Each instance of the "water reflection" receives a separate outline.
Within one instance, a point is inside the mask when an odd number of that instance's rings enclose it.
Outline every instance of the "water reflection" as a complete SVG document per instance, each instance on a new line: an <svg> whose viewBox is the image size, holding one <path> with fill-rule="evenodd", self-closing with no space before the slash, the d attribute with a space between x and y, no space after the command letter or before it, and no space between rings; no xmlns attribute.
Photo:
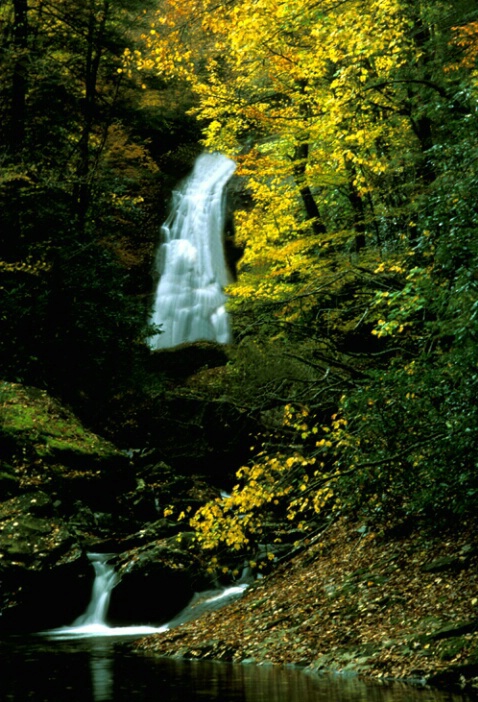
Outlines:
<svg viewBox="0 0 478 702"><path fill-rule="evenodd" d="M350 677L319 677L295 670L272 667L159 659L151 656L131 654L124 648L124 639L103 638L68 641L47 641L33 638L29 639L11 638L0 642L0 699L5 702L156 702L163 700L170 702L432 702L463 702L473 699L464 695L417 689L398 684L386 684L366 683Z"/></svg>
<svg viewBox="0 0 478 702"><path fill-rule="evenodd" d="M114 651L105 639L97 639L94 646L91 651L90 664L93 698L94 702L107 702L113 699L114 665Z"/></svg>

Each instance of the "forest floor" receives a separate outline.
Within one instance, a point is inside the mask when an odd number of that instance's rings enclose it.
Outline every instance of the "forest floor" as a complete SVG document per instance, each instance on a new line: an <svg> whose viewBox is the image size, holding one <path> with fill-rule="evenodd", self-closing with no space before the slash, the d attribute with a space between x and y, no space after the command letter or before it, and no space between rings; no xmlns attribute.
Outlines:
<svg viewBox="0 0 478 702"><path fill-rule="evenodd" d="M471 525L463 525L459 533L455 527L444 534L425 535L421 529L405 536L380 536L344 519L332 524L300 554L279 564L273 572L248 588L241 599L226 607L164 633L146 638L134 644L140 649L160 655L204 659L302 665L318 671L351 671L369 677L404 680L441 686L478 687L478 539Z"/></svg>

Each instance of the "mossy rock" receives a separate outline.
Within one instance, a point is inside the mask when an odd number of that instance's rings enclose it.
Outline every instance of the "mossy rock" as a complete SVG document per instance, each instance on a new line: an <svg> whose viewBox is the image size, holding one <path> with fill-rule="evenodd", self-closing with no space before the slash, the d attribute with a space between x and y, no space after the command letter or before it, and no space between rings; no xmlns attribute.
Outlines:
<svg viewBox="0 0 478 702"><path fill-rule="evenodd" d="M459 636L453 638L447 639L441 642L437 648L437 653L440 659L444 661L451 661L464 649L468 647L469 643L468 639L464 636Z"/></svg>
<svg viewBox="0 0 478 702"><path fill-rule="evenodd" d="M8 464L0 463L0 495L5 499L13 496L18 492L19 484L19 480L14 471L14 468Z"/></svg>
<svg viewBox="0 0 478 702"><path fill-rule="evenodd" d="M101 460L117 457L122 455L112 444L86 429L72 413L51 397L43 390L14 383L0 382L0 444L5 454L16 458L23 456L30 460L35 459L48 462L86 463L93 456Z"/></svg>

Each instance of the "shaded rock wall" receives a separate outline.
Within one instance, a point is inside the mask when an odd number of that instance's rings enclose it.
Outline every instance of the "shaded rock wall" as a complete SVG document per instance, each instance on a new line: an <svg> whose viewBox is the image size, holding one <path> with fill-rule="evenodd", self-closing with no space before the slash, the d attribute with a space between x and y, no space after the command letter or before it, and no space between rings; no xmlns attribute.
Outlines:
<svg viewBox="0 0 478 702"><path fill-rule="evenodd" d="M173 393L165 406L157 405L156 414L149 416L149 429L156 434L148 449L125 451L85 429L74 415L42 391L15 384L1 383L2 411L0 418L0 486L6 487L0 498L0 632L22 632L43 630L70 624L85 610L90 598L95 571L85 554L90 551L118 553L116 565L121 578L111 597L111 622L116 624L161 623L170 619L188 603L195 591L212 586L205 565L176 541L182 526L164 516L164 507L172 505L175 513L192 510L220 493L213 483L223 484L228 470L238 465L234 460L235 441L223 440L223 449L215 449L215 435L232 436L237 429L233 422L225 421L221 403ZM158 455L172 457L175 467L158 459ZM199 466L203 472L202 478L196 474Z"/></svg>

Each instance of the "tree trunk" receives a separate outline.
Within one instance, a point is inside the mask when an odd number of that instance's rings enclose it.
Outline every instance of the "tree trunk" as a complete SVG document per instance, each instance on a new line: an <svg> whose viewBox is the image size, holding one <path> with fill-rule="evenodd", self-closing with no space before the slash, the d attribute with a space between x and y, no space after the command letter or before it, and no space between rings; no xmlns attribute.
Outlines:
<svg viewBox="0 0 478 702"><path fill-rule="evenodd" d="M13 42L16 56L13 70L11 116L11 149L13 153L20 153L24 146L25 134L26 112L27 68L28 32L28 0L14 0L13 6L14 10L13 37Z"/></svg>
<svg viewBox="0 0 478 702"><path fill-rule="evenodd" d="M294 175L303 203L306 215L306 220L311 222L312 230L315 235L320 235L326 233L326 228L321 217L320 212L309 185L306 180L306 169L309 153L309 144L305 142L296 147L294 162Z"/></svg>
<svg viewBox="0 0 478 702"><path fill-rule="evenodd" d="M110 0L104 0L101 13L96 12L95 0L90 0L87 30L87 47L85 65L85 95L83 111L83 124L79 144L79 162L76 174L77 178L76 201L77 213L77 220L80 231L84 230L90 201L91 183L90 184L91 166L90 141L93 129L97 94L96 93L99 69L103 47L104 33L110 5ZM96 19L100 13L100 21Z"/></svg>

